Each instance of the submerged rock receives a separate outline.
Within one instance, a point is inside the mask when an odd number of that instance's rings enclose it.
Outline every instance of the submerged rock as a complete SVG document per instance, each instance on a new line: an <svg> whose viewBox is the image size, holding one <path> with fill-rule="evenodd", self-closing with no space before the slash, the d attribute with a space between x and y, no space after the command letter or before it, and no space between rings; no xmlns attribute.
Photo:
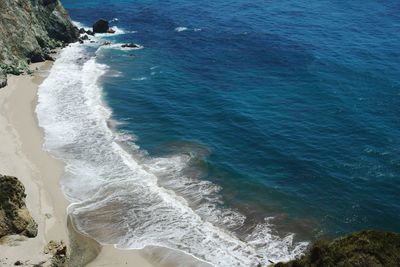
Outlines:
<svg viewBox="0 0 400 267"><path fill-rule="evenodd" d="M93 33L107 33L109 29L109 22L107 20L101 19L94 23L93 26Z"/></svg>
<svg viewBox="0 0 400 267"><path fill-rule="evenodd" d="M320 266L328 267L341 266L363 266L367 267L390 266L400 266L400 234L388 232L372 231L355 232L349 235L332 241L333 242L323 241L318 241L314 243L306 254L300 258L286 263L278 263L273 266L277 267L297 267Z"/></svg>
<svg viewBox="0 0 400 267"><path fill-rule="evenodd" d="M129 44L124 44L120 46L123 48L140 48L140 46L136 44L132 43L127 43Z"/></svg>
<svg viewBox="0 0 400 267"><path fill-rule="evenodd" d="M0 175L0 238L7 235L18 234L24 235L28 237L35 237L38 231L37 224L30 215L25 203L25 187L16 177Z"/></svg>

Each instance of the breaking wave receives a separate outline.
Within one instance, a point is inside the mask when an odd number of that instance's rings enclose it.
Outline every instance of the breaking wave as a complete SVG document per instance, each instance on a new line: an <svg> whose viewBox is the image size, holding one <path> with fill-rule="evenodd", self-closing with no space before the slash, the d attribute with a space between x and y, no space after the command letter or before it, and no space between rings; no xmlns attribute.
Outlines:
<svg viewBox="0 0 400 267"><path fill-rule="evenodd" d="M134 143L135 138L110 129L112 110L103 102L101 78L108 70L108 66L97 62L95 54L86 45L72 44L63 50L60 57L55 63L47 79L40 85L37 112L40 126L45 130L45 148L66 163L65 174L61 182L62 189L71 204L68 211L78 229L104 244L114 244L117 248L130 249L139 249L149 246L159 246L182 251L216 266L250 266L291 259L303 251L307 243L294 243L292 234L282 238L273 234L268 220L255 226L244 238L238 238L234 230L242 227L246 217L233 209L221 208L220 187L212 183L187 174L185 170L191 162L198 159L201 150L162 157L154 157L149 155ZM88 54L86 58L82 60L82 54Z"/></svg>

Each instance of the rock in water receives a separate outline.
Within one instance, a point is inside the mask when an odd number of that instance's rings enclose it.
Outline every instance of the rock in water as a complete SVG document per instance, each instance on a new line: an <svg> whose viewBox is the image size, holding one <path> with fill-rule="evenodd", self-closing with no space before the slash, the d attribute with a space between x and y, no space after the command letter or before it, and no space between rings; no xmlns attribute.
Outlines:
<svg viewBox="0 0 400 267"><path fill-rule="evenodd" d="M38 231L37 224L30 215L25 203L25 190L24 186L16 177L0 175L0 238L7 235L18 234L24 235L28 237L35 237Z"/></svg>
<svg viewBox="0 0 400 267"><path fill-rule="evenodd" d="M109 29L109 22L107 20L101 19L100 18L93 26L93 33L107 33Z"/></svg>
<svg viewBox="0 0 400 267"><path fill-rule="evenodd" d="M328 267L345 266L363 266L367 267L392 266L400 266L400 234L396 233L375 231L365 231L353 233L344 237L336 239L331 242L323 241L318 241L314 243L306 254L300 258L286 263L278 263L273 266L277 267L297 267L320 266Z"/></svg>
<svg viewBox="0 0 400 267"><path fill-rule="evenodd" d="M0 69L0 88L5 87L7 84L7 79L6 75L2 69Z"/></svg>
<svg viewBox="0 0 400 267"><path fill-rule="evenodd" d="M127 43L129 44L124 44L120 46L123 48L139 48L140 46L136 44L132 43Z"/></svg>

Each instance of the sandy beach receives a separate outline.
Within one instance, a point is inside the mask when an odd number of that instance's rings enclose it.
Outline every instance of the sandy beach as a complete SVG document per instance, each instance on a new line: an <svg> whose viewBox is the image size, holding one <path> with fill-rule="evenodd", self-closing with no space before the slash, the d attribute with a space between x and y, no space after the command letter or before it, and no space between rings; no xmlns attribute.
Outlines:
<svg viewBox="0 0 400 267"><path fill-rule="evenodd" d="M42 149L43 143L43 131L38 126L35 111L38 87L47 75L53 62L44 62L31 65L31 69L35 70L34 75L9 76L8 85L0 90L0 151L0 174L17 176L25 186L27 195L26 202L32 216L38 224L38 236L34 238L27 238L19 236L9 236L2 239L0 245L0 266L14 266L15 261L20 261L25 264L36 264L48 260L50 256L43 253L44 246L51 240L63 241L71 246L71 256L74 266L80 266L90 261L89 266L138 266L142 267L153 266L142 256L140 251L126 251L118 250L111 246L100 247L96 242L73 231L70 224L68 232L66 209L69 203L65 198L59 186L59 180L65 167L62 162L54 158Z"/></svg>

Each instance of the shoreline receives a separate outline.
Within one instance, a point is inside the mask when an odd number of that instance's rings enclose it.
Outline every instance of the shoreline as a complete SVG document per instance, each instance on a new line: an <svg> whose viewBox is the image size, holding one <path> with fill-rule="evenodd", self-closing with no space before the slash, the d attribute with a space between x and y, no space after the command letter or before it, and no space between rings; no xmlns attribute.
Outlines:
<svg viewBox="0 0 400 267"><path fill-rule="evenodd" d="M7 264L13 264L18 260L36 263L50 258L42 252L44 247L50 240L62 240L68 244L68 236L64 221L66 217L65 209L68 204L58 185L58 178L62 175L64 167L62 162L56 160L42 150L43 136L38 126L34 109L36 105L37 88L47 74L52 65L49 61L31 65L32 68L38 68L34 76L25 75L21 76L8 76L8 85L0 90L0 119L1 125L0 142L5 145L0 148L0 173L18 177L26 189L26 204L32 216L38 224L38 237L24 240L17 236L7 237L1 248L8 260ZM21 249L29 253L20 254Z"/></svg>
<svg viewBox="0 0 400 267"><path fill-rule="evenodd" d="M70 249L71 255L76 263L89 266L145 266L153 266L141 255L141 251L127 251L119 250L111 246L102 246L95 241L76 232L71 226L67 227L67 208L69 203L62 192L58 182L64 172L64 163L60 160L56 159L43 149L44 135L43 129L39 127L35 111L37 103L37 92L39 86L47 76L52 66L52 62L47 61L30 65L35 70L34 75L8 76L8 85L0 90L0 142L4 145L0 146L0 174L17 176L26 187L26 204L32 216L38 224L38 236L34 238L24 238L20 236L9 236L2 239L0 245L3 257L0 262L4 266L13 266L17 260L30 264L36 264L40 262L49 260L50 255L44 254L43 250L47 243L52 240L65 242Z"/></svg>

